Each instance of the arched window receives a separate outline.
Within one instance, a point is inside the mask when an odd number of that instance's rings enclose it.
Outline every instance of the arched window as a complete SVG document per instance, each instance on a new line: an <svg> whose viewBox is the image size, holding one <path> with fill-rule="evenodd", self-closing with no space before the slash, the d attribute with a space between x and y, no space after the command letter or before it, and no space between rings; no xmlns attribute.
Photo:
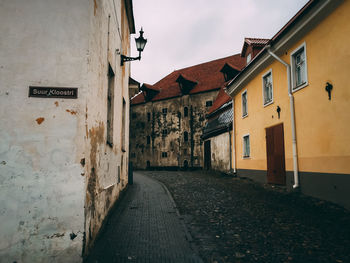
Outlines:
<svg viewBox="0 0 350 263"><path fill-rule="evenodd" d="M187 142L188 140L188 133L186 130L184 133L184 141Z"/></svg>
<svg viewBox="0 0 350 263"><path fill-rule="evenodd" d="M187 117L188 115L188 107L184 107L184 117Z"/></svg>

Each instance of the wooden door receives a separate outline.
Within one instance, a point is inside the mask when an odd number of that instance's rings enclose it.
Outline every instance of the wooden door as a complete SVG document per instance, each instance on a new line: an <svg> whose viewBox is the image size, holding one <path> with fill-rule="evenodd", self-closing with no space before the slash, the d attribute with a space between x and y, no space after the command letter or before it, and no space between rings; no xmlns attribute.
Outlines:
<svg viewBox="0 0 350 263"><path fill-rule="evenodd" d="M211 145L210 140L208 140L204 142L204 168L208 170L209 169L211 168Z"/></svg>
<svg viewBox="0 0 350 263"><path fill-rule="evenodd" d="M286 184L285 158L284 147L284 133L283 124L280 124L266 129L266 139L267 161L267 182L271 184L275 184L284 185Z"/></svg>

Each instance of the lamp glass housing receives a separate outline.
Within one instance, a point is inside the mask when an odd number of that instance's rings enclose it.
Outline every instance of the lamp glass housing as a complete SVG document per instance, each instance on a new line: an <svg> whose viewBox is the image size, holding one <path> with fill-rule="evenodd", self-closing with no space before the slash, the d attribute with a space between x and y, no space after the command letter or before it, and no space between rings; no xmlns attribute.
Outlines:
<svg viewBox="0 0 350 263"><path fill-rule="evenodd" d="M145 46L147 42L147 38L146 40L143 36L144 31L143 33L142 27L140 31L140 36L137 38L135 38L137 50L140 52L142 52L143 51Z"/></svg>

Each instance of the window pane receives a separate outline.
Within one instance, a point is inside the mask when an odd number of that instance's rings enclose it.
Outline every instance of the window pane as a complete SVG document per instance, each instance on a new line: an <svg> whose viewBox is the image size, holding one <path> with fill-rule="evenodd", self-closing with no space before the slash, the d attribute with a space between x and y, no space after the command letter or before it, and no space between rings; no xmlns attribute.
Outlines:
<svg viewBox="0 0 350 263"><path fill-rule="evenodd" d="M295 83L296 87L301 85L305 83L307 81L306 78L306 69L305 56L305 52L304 48L302 48L293 56L294 60L294 64L295 70L294 68Z"/></svg>
<svg viewBox="0 0 350 263"><path fill-rule="evenodd" d="M246 92L242 94L242 114L243 116L247 115L247 94Z"/></svg>
<svg viewBox="0 0 350 263"><path fill-rule="evenodd" d="M249 136L244 136L243 139L243 144L244 142L243 149L243 156L245 157L249 157L250 155L250 143Z"/></svg>

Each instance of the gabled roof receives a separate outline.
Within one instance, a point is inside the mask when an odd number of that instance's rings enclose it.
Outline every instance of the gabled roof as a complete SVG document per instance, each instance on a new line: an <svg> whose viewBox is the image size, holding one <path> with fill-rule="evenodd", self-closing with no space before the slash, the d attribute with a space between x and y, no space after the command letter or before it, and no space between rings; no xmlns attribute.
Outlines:
<svg viewBox="0 0 350 263"><path fill-rule="evenodd" d="M156 101L178 97L183 95L177 81L181 75L183 78L197 84L190 90L189 94L195 94L220 89L225 82L223 74L220 71L226 63L228 63L239 70L243 69L246 62L239 54L211 61L193 66L174 71L153 85L146 84L153 87L151 89L156 89L160 92L153 97L151 101ZM144 95L139 94L131 100L131 104L133 105L142 103L139 97Z"/></svg>
<svg viewBox="0 0 350 263"><path fill-rule="evenodd" d="M246 52L246 50L250 45L254 47L262 47L266 45L269 41L269 39L255 38L245 38L244 41L243 48L242 46L241 56L244 56Z"/></svg>

